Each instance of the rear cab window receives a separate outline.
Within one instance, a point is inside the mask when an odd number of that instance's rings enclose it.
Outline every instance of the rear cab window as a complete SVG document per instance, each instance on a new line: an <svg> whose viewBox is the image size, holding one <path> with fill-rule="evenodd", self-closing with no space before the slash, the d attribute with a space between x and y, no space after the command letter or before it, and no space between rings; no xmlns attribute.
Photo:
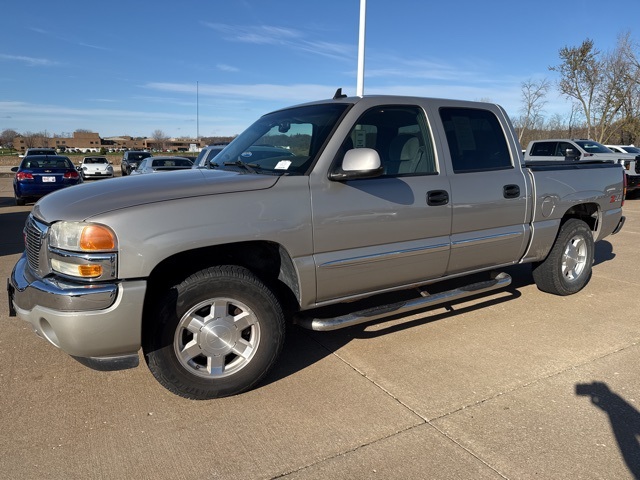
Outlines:
<svg viewBox="0 0 640 480"><path fill-rule="evenodd" d="M440 109L440 115L444 128L450 153L453 170L455 174L481 171L498 170L513 168L513 164L505 135L500 122L492 111L479 109L452 107L445 107Z"/></svg>

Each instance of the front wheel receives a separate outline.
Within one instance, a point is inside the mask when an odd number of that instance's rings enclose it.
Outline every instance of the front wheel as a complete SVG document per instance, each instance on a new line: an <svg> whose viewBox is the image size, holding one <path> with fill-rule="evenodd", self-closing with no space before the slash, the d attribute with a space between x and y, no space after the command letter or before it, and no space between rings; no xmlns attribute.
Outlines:
<svg viewBox="0 0 640 480"><path fill-rule="evenodd" d="M577 292L585 286L591 276L594 257L594 244L593 235L589 227L584 221L576 219L570 219L562 225L555 242L545 261L533 265L533 276L537 286L540 290L557 295L569 295Z"/></svg>
<svg viewBox="0 0 640 480"><path fill-rule="evenodd" d="M283 346L285 334L285 322L280 304L272 292L256 277L246 269L234 266L219 266L205 269L192 275L178 285L174 286L159 302L154 324L147 333L143 348L148 367L159 382L170 391L184 397L194 399L209 399L233 395L250 389L272 368Z"/></svg>

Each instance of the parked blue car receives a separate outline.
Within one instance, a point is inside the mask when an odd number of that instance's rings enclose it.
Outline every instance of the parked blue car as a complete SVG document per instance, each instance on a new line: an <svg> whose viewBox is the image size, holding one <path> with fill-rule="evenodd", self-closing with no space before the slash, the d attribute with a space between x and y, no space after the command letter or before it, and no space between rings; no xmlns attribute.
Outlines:
<svg viewBox="0 0 640 480"><path fill-rule="evenodd" d="M11 169L15 174L13 184L16 205L25 205L27 200L36 200L55 190L82 183L82 178L69 158L65 156L55 155L31 155L24 157L19 167L15 167Z"/></svg>

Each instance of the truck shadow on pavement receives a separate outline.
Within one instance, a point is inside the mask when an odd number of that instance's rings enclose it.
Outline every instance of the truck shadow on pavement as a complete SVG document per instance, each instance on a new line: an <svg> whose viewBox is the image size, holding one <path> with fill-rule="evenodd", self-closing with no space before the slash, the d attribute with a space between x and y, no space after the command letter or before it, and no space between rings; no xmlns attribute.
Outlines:
<svg viewBox="0 0 640 480"><path fill-rule="evenodd" d="M613 259L617 256L613 252L613 247L611 243L603 240L598 242L595 244L594 261L594 266Z"/></svg>
<svg viewBox="0 0 640 480"><path fill-rule="evenodd" d="M260 384L265 385L290 376L321 360L355 339L375 338L456 316L517 299L522 295L520 290L534 283L530 264L522 264L499 269L511 275L512 283L506 288L462 299L458 301L431 306L408 313L392 315L365 323L329 332L318 332L307 330L295 325L289 330L284 351L274 369ZM415 290L392 293L343 305L318 309L319 316L330 317L344 314L349 310L353 311L373 306L377 303L393 303L416 297ZM429 293L436 293L480 280L485 273L437 283L426 288ZM613 246L608 241L596 242L594 266L614 259ZM428 313L445 307L446 311L433 314ZM409 316L414 318L400 322L396 321ZM471 300L475 301L471 304L467 304Z"/></svg>
<svg viewBox="0 0 640 480"><path fill-rule="evenodd" d="M453 302L430 306L404 314L393 314L377 320L333 331L319 332L304 329L298 326L289 329L284 350L274 369L260 385L265 385L290 376L321 360L355 339L361 339L379 337L487 307L516 299L521 296L519 289L533 282L529 265L517 265L500 270L512 275L512 283L506 288L466 298ZM377 303L396 302L415 297L415 290L407 290L383 295L348 304L318 309L319 316L332 316L344 314L348 309L355 310L370 307ZM481 274L443 282L427 287L428 293L433 294L482 279ZM396 321L409 316L415 317L401 322ZM444 307L446 311L430 314L430 312L440 310ZM473 304L460 305L473 300Z"/></svg>
<svg viewBox="0 0 640 480"><path fill-rule="evenodd" d="M589 397L592 404L607 414L610 422L611 427L620 451L629 470L635 479L640 479L640 444L638 440L640 433L640 413L619 395L610 390L606 383L600 382L594 382L586 384L575 384L575 395Z"/></svg>

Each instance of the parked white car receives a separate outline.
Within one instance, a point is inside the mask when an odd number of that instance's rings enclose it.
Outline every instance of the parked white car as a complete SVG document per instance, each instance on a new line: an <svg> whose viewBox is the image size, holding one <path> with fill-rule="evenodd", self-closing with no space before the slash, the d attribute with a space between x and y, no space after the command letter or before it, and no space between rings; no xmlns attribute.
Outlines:
<svg viewBox="0 0 640 480"><path fill-rule="evenodd" d="M640 148L633 145L605 145L606 147L615 152L622 153L628 153L636 155L640 155Z"/></svg>
<svg viewBox="0 0 640 480"><path fill-rule="evenodd" d="M91 178L110 178L114 176L114 172L113 167L106 157L100 156L90 156L88 157L84 157L78 169L82 175L84 179Z"/></svg>

